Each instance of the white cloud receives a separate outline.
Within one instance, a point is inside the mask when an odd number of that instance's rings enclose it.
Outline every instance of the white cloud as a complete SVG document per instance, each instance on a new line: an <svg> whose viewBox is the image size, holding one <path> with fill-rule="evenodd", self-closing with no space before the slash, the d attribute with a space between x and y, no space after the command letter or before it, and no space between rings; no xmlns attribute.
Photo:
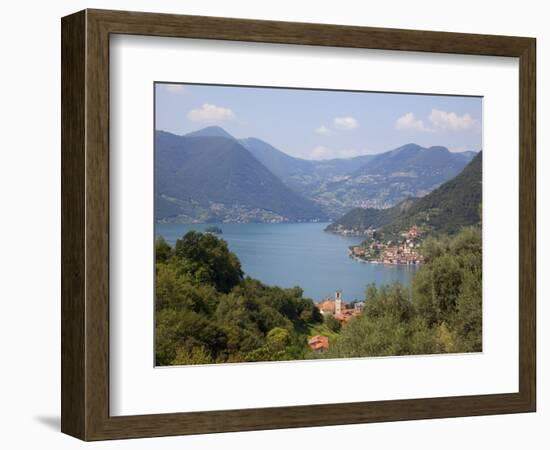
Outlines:
<svg viewBox="0 0 550 450"><path fill-rule="evenodd" d="M458 115L454 112L448 112L436 109L432 109L429 119L435 129L457 131L475 129L479 127L479 123L468 114Z"/></svg>
<svg viewBox="0 0 550 450"><path fill-rule="evenodd" d="M327 136L332 134L332 130L324 125L321 125L321 126L315 129L314 131L318 134Z"/></svg>
<svg viewBox="0 0 550 450"><path fill-rule="evenodd" d="M179 94L184 93L185 89L184 85L178 84L162 84L163 88L170 93Z"/></svg>
<svg viewBox="0 0 550 450"><path fill-rule="evenodd" d="M316 160L320 160L340 158L350 158L362 155L369 154L369 151L366 149L338 149L336 150L328 148L324 146L316 146L310 153L307 157L309 159Z"/></svg>
<svg viewBox="0 0 550 450"><path fill-rule="evenodd" d="M334 119L333 124L334 122L334 127L338 129L348 130L356 128L360 125L359 124L358 120L353 117L338 117Z"/></svg>
<svg viewBox="0 0 550 450"><path fill-rule="evenodd" d="M200 108L191 110L187 115L190 120L198 122L215 122L234 119L235 115L232 110L224 107L218 106L211 104L205 103Z"/></svg>
<svg viewBox="0 0 550 450"><path fill-rule="evenodd" d="M429 132L444 131L460 131L474 129L479 129L479 123L468 114L459 115L454 112L448 112L441 110L433 109L428 117L430 126L427 126L422 119L417 119L411 111L397 119L395 126L395 128L400 130L407 129Z"/></svg>
<svg viewBox="0 0 550 450"><path fill-rule="evenodd" d="M429 131L425 126L423 121L421 119L417 119L413 113L410 112L398 118L395 124L395 128L399 130L410 129L420 131Z"/></svg>

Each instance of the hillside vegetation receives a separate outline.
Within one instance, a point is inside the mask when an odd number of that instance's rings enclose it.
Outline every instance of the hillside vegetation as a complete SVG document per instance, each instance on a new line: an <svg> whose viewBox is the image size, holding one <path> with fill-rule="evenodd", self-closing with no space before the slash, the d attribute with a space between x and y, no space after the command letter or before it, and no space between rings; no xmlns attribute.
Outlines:
<svg viewBox="0 0 550 450"><path fill-rule="evenodd" d="M155 351L157 365L207 364L211 363L303 359L307 350L307 334L310 329L322 323L322 316L311 300L303 297L301 288L285 289L267 286L256 280L244 277L239 260L228 248L225 241L207 233L189 232L172 247L162 239L156 240L156 338Z"/></svg>
<svg viewBox="0 0 550 450"><path fill-rule="evenodd" d="M426 262L413 277L411 291L398 283L387 286L368 285L365 307L362 314L352 319L333 342L330 348L324 353L316 356L322 358L339 358L373 356L385 356L482 351L482 245L480 228L465 228L453 238L446 237L439 239L430 238L425 242L424 251Z"/></svg>
<svg viewBox="0 0 550 450"><path fill-rule="evenodd" d="M380 235L394 236L413 225L421 227L426 234L455 234L463 227L480 223L480 206L482 202L482 152L479 152L461 173L422 198L416 199L408 199L394 207L385 209L363 208L354 209L327 227L326 231L337 232L344 232L363 233L369 229L376 229Z"/></svg>
<svg viewBox="0 0 550 450"><path fill-rule="evenodd" d="M234 222L275 221L304 221L325 219L326 215L318 205L295 192L284 184L234 139L220 136L203 136L183 137L164 132L156 132L155 153L155 213L157 220L178 219L185 222L230 221Z"/></svg>
<svg viewBox="0 0 550 450"><path fill-rule="evenodd" d="M155 354L156 366L255 361L274 361L318 358L379 356L482 351L481 289L482 285L482 249L480 228L465 228L453 238L427 239L424 246L425 263L414 276L410 290L397 282L388 286L366 286L365 306L362 314L352 319L342 328L332 316L323 317L312 300L304 298L299 287L288 289L267 286L256 280L244 277L237 257L229 251L226 242L211 234L189 232L172 246L162 239L156 240L155 327ZM312 334L323 334L330 339L330 348L324 352L315 352L309 349L307 341Z"/></svg>

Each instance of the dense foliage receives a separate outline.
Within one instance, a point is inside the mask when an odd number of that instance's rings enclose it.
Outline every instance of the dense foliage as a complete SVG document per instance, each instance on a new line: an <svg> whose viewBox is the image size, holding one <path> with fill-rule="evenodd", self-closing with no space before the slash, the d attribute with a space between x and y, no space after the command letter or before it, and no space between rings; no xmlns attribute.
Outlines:
<svg viewBox="0 0 550 450"><path fill-rule="evenodd" d="M411 289L407 289L398 283L377 288L373 285L368 286L363 314L351 320L328 351L318 356L327 358L338 357L379 356L425 354L455 352L478 352L482 350L482 251L481 232L479 228L467 228L452 238L446 237L441 239L429 238L424 242L424 253L427 263L414 275Z"/></svg>
<svg viewBox="0 0 550 450"><path fill-rule="evenodd" d="M244 278L238 258L228 250L226 242L209 233L189 232L172 247L162 238L156 241L156 365L187 364L202 364L219 362L259 361L303 358L306 350L304 333L312 326L322 322L322 317L312 301L303 297L301 288L284 289L266 286L256 280Z"/></svg>
<svg viewBox="0 0 550 450"><path fill-rule="evenodd" d="M367 286L364 312L343 326L332 316L322 317L311 299L304 298L300 288L285 289L267 286L256 280L244 277L238 258L230 252L225 241L209 233L189 232L172 247L163 238L156 240L156 364L164 365L202 364L228 362L289 360L309 358L353 357L482 351L482 245L480 227L463 228L455 237L427 238L423 244L424 264L415 275L409 289L396 282L388 286ZM330 338L330 349L315 353L308 348L307 338L315 334L322 334Z"/></svg>

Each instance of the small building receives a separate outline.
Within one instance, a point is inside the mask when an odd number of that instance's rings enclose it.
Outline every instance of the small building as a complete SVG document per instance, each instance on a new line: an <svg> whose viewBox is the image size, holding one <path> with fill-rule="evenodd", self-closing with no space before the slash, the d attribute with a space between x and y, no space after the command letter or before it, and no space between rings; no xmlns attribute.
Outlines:
<svg viewBox="0 0 550 450"><path fill-rule="evenodd" d="M319 335L315 335L317 336L314 336L308 340L308 344L311 349L315 351L320 351L325 350L329 348L329 341L327 337L325 336Z"/></svg>
<svg viewBox="0 0 550 450"><path fill-rule="evenodd" d="M340 313L335 314L335 318L340 321L341 325L345 325L354 317L361 314L362 313L354 308L345 308L347 309L343 309Z"/></svg>
<svg viewBox="0 0 550 450"><path fill-rule="evenodd" d="M334 315L335 313L335 303L333 300L327 299L326 300L322 302L315 305L319 310L323 316L329 314Z"/></svg>
<svg viewBox="0 0 550 450"><path fill-rule="evenodd" d="M352 307L343 302L341 290L336 291L334 300L326 299L323 302L315 304L323 316L331 315L338 320L344 325L354 316L360 315L364 306L364 302L358 302Z"/></svg>
<svg viewBox="0 0 550 450"><path fill-rule="evenodd" d="M414 239L418 237L419 233L419 231L416 225L414 225L408 230L407 235L409 239Z"/></svg>
<svg viewBox="0 0 550 450"><path fill-rule="evenodd" d="M330 298L326 298L323 302L315 304L315 305L319 310L323 316L328 314L333 315L340 313L345 306L343 302L342 297L341 291L337 290L335 294L335 299L331 300Z"/></svg>

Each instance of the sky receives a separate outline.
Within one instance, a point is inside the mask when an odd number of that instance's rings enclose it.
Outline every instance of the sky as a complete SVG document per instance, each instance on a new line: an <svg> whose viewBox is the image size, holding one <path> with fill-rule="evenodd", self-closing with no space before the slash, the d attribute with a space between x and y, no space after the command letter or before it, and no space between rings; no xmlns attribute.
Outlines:
<svg viewBox="0 0 550 450"><path fill-rule="evenodd" d="M307 159L345 158L388 151L408 143L415 143L426 147L438 145L447 147L451 151L482 150L482 97L476 97L337 91L212 85L155 83L155 129L182 135L212 125L220 126L236 138L254 137L265 141L291 156Z"/></svg>

